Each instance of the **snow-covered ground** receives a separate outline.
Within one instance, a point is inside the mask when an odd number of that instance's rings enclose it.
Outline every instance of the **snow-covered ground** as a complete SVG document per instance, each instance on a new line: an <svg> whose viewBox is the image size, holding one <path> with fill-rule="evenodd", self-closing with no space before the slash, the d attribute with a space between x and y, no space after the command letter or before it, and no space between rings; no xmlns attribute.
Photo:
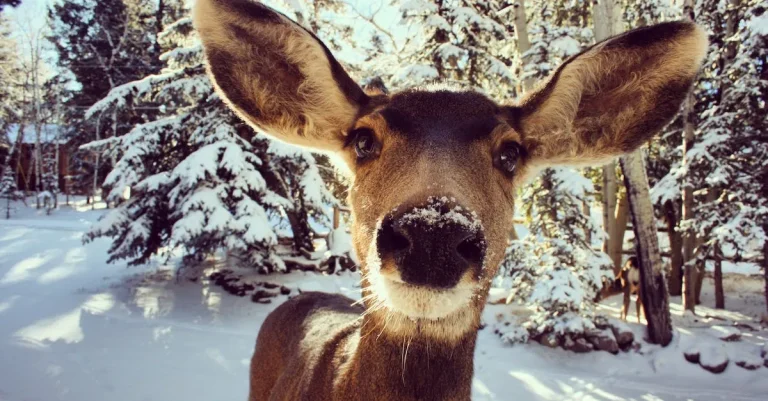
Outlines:
<svg viewBox="0 0 768 401"><path fill-rule="evenodd" d="M23 207L12 220L0 220L0 401L245 400L247 385L247 365L261 321L285 296L267 305L253 303L248 297L234 297L204 279L195 281L174 275L174 266L158 264L139 268L105 264L109 242L102 239L83 247L80 236L101 212L64 207L48 217ZM613 355L603 352L578 354L537 345L504 346L492 328L510 312L510 306L490 305L484 317L488 326L479 333L473 400L768 400L768 367L748 371L735 365L735 359L761 359L759 347L766 343L768 333L756 319L765 308L758 281L744 277L732 278L726 291L727 312L700 306L698 321L681 314L679 299L673 298L673 315L678 327L674 343L663 349L645 344L639 350ZM283 284L292 289L335 291L357 297L356 275L322 276L310 272L254 278ZM733 359L723 374L715 375L685 361L682 354L693 346L721 350ZM621 298L613 297L600 306L605 313L617 316ZM742 340L725 343L716 338L723 332L732 332L737 322ZM703 296L705 305L713 305L710 289ZM644 326L630 324L639 339ZM217 269L213 263L198 268ZM635 321L633 304L630 320Z"/></svg>

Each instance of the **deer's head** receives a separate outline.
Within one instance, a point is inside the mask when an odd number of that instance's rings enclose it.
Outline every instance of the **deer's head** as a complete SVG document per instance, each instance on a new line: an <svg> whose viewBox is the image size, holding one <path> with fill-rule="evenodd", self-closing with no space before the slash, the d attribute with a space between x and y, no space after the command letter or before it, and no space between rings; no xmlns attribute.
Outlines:
<svg viewBox="0 0 768 401"><path fill-rule="evenodd" d="M568 60L544 83L516 104L502 105L476 92L456 92L439 88L416 88L390 95L366 92L352 80L318 37L274 10L248 0L199 0L194 20L202 38L214 84L227 102L246 122L282 141L337 154L351 173L349 200L353 210L353 244L362 263L364 293L369 314L391 336L410 336L416 332L442 341L456 341L476 328L488 289L502 259L512 225L514 190L537 168L559 164L597 164L637 148L673 118L692 83L707 48L706 35L692 23L669 23L632 31L596 45Z"/></svg>

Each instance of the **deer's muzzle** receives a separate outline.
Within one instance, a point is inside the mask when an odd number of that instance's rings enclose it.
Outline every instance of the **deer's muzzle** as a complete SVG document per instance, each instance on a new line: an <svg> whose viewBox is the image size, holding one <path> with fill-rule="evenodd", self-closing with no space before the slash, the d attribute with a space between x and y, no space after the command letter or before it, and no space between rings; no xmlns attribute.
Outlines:
<svg viewBox="0 0 768 401"><path fill-rule="evenodd" d="M486 245L482 225L474 213L469 212L447 198L431 198L426 204L390 214L383 221L378 232L377 245L379 255L382 260L389 259L394 261L403 282L411 285L432 287L438 289L449 289L455 287L470 268L479 273L485 258Z"/></svg>

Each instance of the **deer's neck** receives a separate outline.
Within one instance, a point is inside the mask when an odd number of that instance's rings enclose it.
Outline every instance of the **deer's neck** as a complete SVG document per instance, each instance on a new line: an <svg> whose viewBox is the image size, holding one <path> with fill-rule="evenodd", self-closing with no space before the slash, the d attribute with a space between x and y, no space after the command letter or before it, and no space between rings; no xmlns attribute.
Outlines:
<svg viewBox="0 0 768 401"><path fill-rule="evenodd" d="M448 345L422 338L417 334L409 341L397 341L379 333L379 329L362 330L359 343L350 362L347 391L354 392L354 398L370 400L394 399L405 401L416 400L470 400L473 372L473 359L477 333L468 334L463 340L454 345ZM376 326L372 324L363 324L363 328Z"/></svg>

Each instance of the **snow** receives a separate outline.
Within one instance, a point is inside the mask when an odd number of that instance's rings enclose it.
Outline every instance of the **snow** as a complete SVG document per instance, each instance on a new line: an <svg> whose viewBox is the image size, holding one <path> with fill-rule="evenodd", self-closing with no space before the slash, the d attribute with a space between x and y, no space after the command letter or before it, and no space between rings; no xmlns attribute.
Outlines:
<svg viewBox="0 0 768 401"><path fill-rule="evenodd" d="M98 401L246 399L248 366L258 329L268 313L287 298L282 295L269 305L256 304L245 298L233 297L205 280L194 282L175 274L177 260L127 269L124 264L106 265L108 241L100 239L83 246L80 241L83 232L103 211L77 211L91 208L79 203L76 207L63 207L48 216L23 206L13 219L0 221L0 366L0 399L7 401L35 400L58 401ZM490 325L479 332L472 389L474 401L509 400L698 400L763 400L768 388L768 368L747 371L733 364L718 377L683 359L682 352L696 343L703 347L717 340L707 336L708 326L700 329L680 323L679 297L672 297L673 315L679 331L670 347L661 348L643 343L641 350L614 355L604 352L577 354L534 344L506 346ZM253 281L269 281L295 289L337 292L359 299L359 274L330 275L297 272L253 277ZM723 343L731 360L754 359L768 339L768 332L758 327L757 331L744 330L742 342ZM709 315L738 322L748 324L754 320L737 309L718 311L701 305L697 310L701 316ZM498 322L495 316L512 312L508 305L489 305L483 318L486 323ZM621 296L608 299L601 307L616 317ZM765 309L765 304L738 303L727 293L729 307ZM217 269L222 262L208 261L196 269ZM641 339L642 325L626 324ZM702 296L705 304L711 303L711 284ZM705 358L722 356L715 352ZM738 353L730 347L740 346Z"/></svg>
<svg viewBox="0 0 768 401"><path fill-rule="evenodd" d="M710 328L711 335L725 341L729 341L737 339L740 337L741 333L739 329L734 327L718 325L715 325Z"/></svg>
<svg viewBox="0 0 768 401"><path fill-rule="evenodd" d="M748 25L751 31L756 34L761 35L768 35L768 13L763 13L759 16L754 17L749 20Z"/></svg>
<svg viewBox="0 0 768 401"><path fill-rule="evenodd" d="M449 206L451 201L447 197L437 198L430 197L428 201L428 206L414 209L401 216L400 220L406 224L410 224L416 221L420 223L426 223L430 226L439 228L449 224L455 224L469 229L473 232L477 232L482 230L482 224L475 212L471 212L458 205L453 206L450 210L444 211L441 209Z"/></svg>
<svg viewBox="0 0 768 401"><path fill-rule="evenodd" d="M714 344L709 344L699 349L700 355L700 360L702 365L711 366L715 366L723 364L728 362L728 356L725 350L725 344L716 343Z"/></svg>
<svg viewBox="0 0 768 401"><path fill-rule="evenodd" d="M552 41L551 44L554 48L560 50L564 55L568 56L576 54L581 51L582 47L578 40L568 36L562 36L564 37L557 38Z"/></svg>
<svg viewBox="0 0 768 401"><path fill-rule="evenodd" d="M439 74L436 68L430 65L411 65L400 69L396 75L398 81L426 82L436 78L440 75Z"/></svg>

